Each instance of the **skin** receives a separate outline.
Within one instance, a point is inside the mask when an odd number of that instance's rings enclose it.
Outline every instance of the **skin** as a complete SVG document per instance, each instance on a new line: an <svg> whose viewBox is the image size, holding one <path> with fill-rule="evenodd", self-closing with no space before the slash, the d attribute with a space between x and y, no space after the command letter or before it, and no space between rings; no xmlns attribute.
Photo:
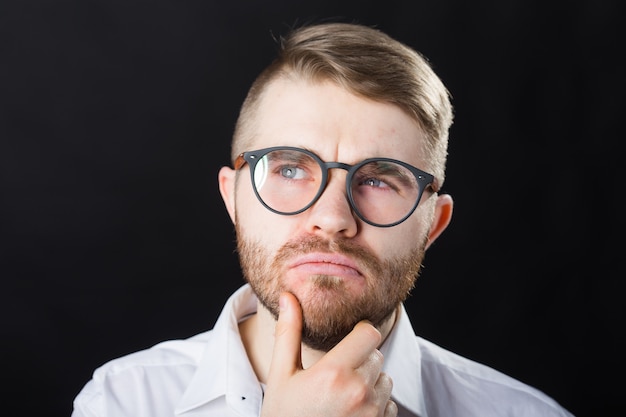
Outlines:
<svg viewBox="0 0 626 417"><path fill-rule="evenodd" d="M236 171L224 166L219 173L220 190L230 217L236 227L244 274L260 297L257 314L240 324L242 340L259 380L267 384L262 411L263 416L291 415L308 416L395 416L398 409L390 398L393 382L382 370L384 358L378 349L393 327L399 306L408 293L418 272L424 252L449 224L453 206L451 196L425 193L417 209L405 222L390 228L378 228L360 221L352 212L345 195L345 170L331 170L327 189L308 211L292 216L277 215L264 208L254 195L246 167L239 181L235 181ZM291 79L278 79L269 85L260 105L252 149L281 145L295 146L312 150L324 160L353 164L369 157L382 156L398 159L428 171L428 164L423 159L419 141L423 136L418 124L398 107L361 98L330 82L314 83ZM336 317L339 323L329 344L316 343L315 335L328 327L327 317ZM366 305L374 304L373 311L384 311L382 318L368 312L350 315L360 303ZM298 249L303 242L310 244L304 249Z"/></svg>

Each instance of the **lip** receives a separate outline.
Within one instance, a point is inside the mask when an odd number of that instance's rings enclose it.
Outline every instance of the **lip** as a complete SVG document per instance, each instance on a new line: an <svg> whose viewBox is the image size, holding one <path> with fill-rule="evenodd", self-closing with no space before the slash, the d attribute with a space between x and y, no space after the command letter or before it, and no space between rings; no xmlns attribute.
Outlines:
<svg viewBox="0 0 626 417"><path fill-rule="evenodd" d="M362 274L356 262L346 256L330 253L312 253L299 256L287 265L290 269L307 270L313 273L317 273L340 276L361 276Z"/></svg>

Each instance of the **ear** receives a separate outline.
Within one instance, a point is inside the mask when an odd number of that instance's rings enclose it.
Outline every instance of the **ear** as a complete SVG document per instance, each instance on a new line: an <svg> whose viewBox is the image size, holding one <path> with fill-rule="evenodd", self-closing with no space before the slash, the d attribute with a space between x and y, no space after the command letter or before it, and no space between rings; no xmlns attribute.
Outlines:
<svg viewBox="0 0 626 417"><path fill-rule="evenodd" d="M218 174L219 189L223 200L232 222L235 223L235 183L236 171L230 167L224 166L220 170Z"/></svg>
<svg viewBox="0 0 626 417"><path fill-rule="evenodd" d="M428 240L426 247L427 249L433 243L446 228L450 222L452 216L453 206L453 201L451 196L447 194L438 195L435 205L435 210L429 233Z"/></svg>

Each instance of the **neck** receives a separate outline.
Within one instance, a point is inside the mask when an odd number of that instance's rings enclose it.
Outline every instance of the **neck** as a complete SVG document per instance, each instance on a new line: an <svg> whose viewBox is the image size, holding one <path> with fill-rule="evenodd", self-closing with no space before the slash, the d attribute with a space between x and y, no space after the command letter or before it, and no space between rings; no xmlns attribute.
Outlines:
<svg viewBox="0 0 626 417"><path fill-rule="evenodd" d="M257 313L239 324L239 329L243 343L250 361L257 376L260 382L266 383L273 354L274 340L274 332L276 321L271 314L259 301L257 304ZM306 369L314 364L325 355L326 352L313 349L303 344L301 347L301 358L303 369ZM379 330L382 336L382 345L393 328L399 310L397 308L383 323Z"/></svg>

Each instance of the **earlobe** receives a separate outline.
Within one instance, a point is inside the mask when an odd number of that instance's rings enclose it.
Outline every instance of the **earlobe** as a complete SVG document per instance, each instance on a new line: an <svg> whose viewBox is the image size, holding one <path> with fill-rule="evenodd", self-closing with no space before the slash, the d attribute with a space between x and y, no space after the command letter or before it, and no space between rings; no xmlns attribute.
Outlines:
<svg viewBox="0 0 626 417"><path fill-rule="evenodd" d="M218 180L220 193L230 217L232 222L235 223L235 181L236 171L229 167L225 166L220 169L218 176Z"/></svg>
<svg viewBox="0 0 626 417"><path fill-rule="evenodd" d="M427 248L433 243L446 228L449 224L451 219L453 208L453 200L451 196L447 194L437 195L437 199L435 209L426 247Z"/></svg>

